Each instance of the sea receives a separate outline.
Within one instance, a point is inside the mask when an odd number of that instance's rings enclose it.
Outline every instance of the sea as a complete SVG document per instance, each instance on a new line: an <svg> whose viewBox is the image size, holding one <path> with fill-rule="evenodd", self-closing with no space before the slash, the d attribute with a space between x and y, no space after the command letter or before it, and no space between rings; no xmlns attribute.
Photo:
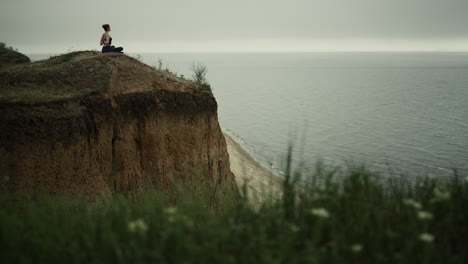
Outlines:
<svg viewBox="0 0 468 264"><path fill-rule="evenodd" d="M292 155L293 166L312 171L319 161L329 167L356 165L365 165L368 169L388 176L401 175L408 177L435 175L443 177L468 176L468 53L445 52L357 53L336 52L330 53L129 53L134 57L149 65L166 69L188 78L192 76L191 65L204 65L207 69L206 79L210 84L218 105L218 117L222 129L236 140L259 162L280 176L284 170L288 152ZM27 54L34 60L45 58L53 54Z"/></svg>

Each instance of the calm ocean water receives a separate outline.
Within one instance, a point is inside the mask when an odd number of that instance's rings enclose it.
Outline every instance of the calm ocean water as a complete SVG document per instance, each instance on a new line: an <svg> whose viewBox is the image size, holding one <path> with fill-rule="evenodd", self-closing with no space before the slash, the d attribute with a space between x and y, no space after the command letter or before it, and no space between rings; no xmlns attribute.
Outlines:
<svg viewBox="0 0 468 264"><path fill-rule="evenodd" d="M440 175L453 175L453 169L457 168L462 177L468 175L468 53L281 53L277 54L140 54L141 60L150 65L157 65L159 59L173 71L190 76L189 66L194 62L201 62L208 67L207 79L211 84L219 106L219 117L221 126L235 135L254 156L265 164L270 163L281 169L289 142L293 144L293 157L296 162L302 161L311 168L319 158L330 165L351 161L366 164L372 169L386 174L390 173L416 175L432 173Z"/></svg>

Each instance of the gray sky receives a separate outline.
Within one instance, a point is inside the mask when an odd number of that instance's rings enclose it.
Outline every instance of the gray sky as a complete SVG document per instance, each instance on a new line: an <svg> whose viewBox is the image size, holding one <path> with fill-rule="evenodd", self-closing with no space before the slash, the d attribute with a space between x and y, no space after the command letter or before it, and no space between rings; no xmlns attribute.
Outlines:
<svg viewBox="0 0 468 264"><path fill-rule="evenodd" d="M256 51L351 51L429 50L468 51L468 0L287 0L282 1L270 0L199 0L195 1L183 0L115 0L109 1L75 0L1 0L0 19L0 40L26 53L49 52L64 52L70 50L100 49L99 40L103 32L101 24L111 23L114 45L124 47L127 52Z"/></svg>

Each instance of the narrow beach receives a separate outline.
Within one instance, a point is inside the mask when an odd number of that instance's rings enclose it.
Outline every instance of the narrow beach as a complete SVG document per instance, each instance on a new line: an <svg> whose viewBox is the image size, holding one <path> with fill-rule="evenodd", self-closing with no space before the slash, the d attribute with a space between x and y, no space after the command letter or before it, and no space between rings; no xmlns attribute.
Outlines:
<svg viewBox="0 0 468 264"><path fill-rule="evenodd" d="M282 191L282 179L271 172L259 163L248 153L231 137L225 133L224 134L229 155L230 167L235 176L236 182L240 190L242 190L246 184L247 190L247 194L250 200L255 203L263 201L269 197L274 198L280 198Z"/></svg>

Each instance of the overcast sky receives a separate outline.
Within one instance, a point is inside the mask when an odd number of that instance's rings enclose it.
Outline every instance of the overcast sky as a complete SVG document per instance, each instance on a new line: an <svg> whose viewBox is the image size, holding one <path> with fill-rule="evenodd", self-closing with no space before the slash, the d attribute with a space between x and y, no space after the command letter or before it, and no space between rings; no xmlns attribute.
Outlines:
<svg viewBox="0 0 468 264"><path fill-rule="evenodd" d="M468 51L468 0L243 0L192 0L118 0L106 1L84 0L1 0L0 19L0 40L17 48L24 53L53 52L64 52L68 50L100 49L99 42L103 30L100 26L105 23L111 24L114 45L124 47L126 52L161 52L292 51L427 50Z"/></svg>

